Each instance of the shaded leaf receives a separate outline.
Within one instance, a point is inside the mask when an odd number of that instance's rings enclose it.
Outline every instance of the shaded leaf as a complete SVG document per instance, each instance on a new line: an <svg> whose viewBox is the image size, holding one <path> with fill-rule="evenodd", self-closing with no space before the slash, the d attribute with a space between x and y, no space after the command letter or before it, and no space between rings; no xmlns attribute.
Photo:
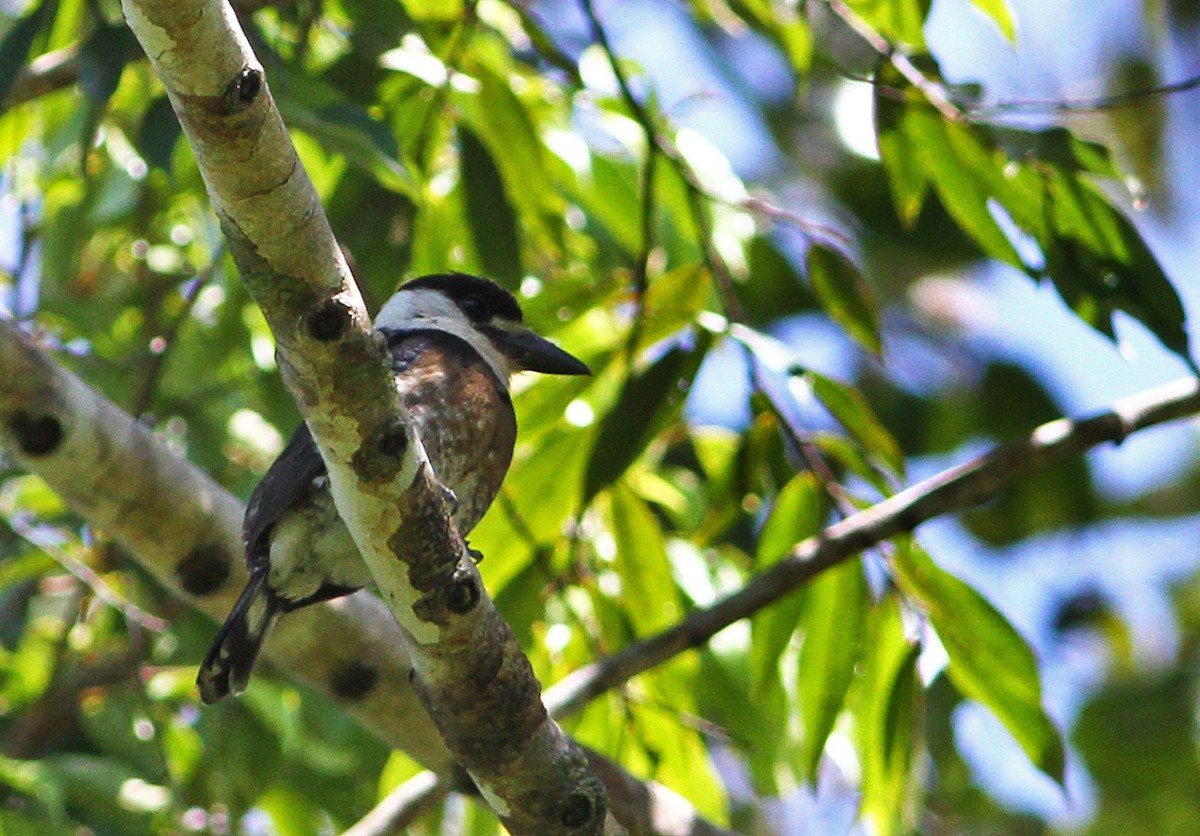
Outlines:
<svg viewBox="0 0 1200 836"><path fill-rule="evenodd" d="M522 274L516 215L505 194L503 181L491 155L475 133L463 125L457 132L462 171L462 181L468 223L481 266L486 274L514 288L520 281Z"/></svg>
<svg viewBox="0 0 1200 836"><path fill-rule="evenodd" d="M843 254L829 247L814 243L809 249L806 257L807 275L820 306L861 345L878 356L882 351L877 306L859 269Z"/></svg>
<svg viewBox="0 0 1200 836"><path fill-rule="evenodd" d="M697 332L694 346L688 347L677 345L669 350L646 370L628 379L616 404L605 418L596 438L584 477L583 505L587 504L601 489L615 481L637 458L647 446L678 414L681 409L689 387L712 340L710 333L701 330Z"/></svg>
<svg viewBox="0 0 1200 836"><path fill-rule="evenodd" d="M139 153L149 166L170 172L172 155L177 141L182 135L182 129L168 98L163 95L154 100L146 109L141 122L137 139L137 146Z"/></svg>
<svg viewBox="0 0 1200 836"><path fill-rule="evenodd" d="M868 455L879 459L893 476L902 477L905 471L904 455L895 438L883 425L861 393L855 388L818 373L809 371L804 373L804 379L808 382L815 397L864 449Z"/></svg>
<svg viewBox="0 0 1200 836"><path fill-rule="evenodd" d="M0 105L7 99L19 72L26 63L35 38L45 25L53 20L58 4L56 0L45 0L10 29L0 45Z"/></svg>
<svg viewBox="0 0 1200 836"><path fill-rule="evenodd" d="M1065 753L1062 738L1043 708L1038 668L1031 648L1004 616L972 587L937 566L925 551L910 539L900 539L893 560L898 585L904 593L918 603L928 615L949 656L948 675L963 695L988 707L1012 733L1036 767L1061 784L1065 766Z"/></svg>

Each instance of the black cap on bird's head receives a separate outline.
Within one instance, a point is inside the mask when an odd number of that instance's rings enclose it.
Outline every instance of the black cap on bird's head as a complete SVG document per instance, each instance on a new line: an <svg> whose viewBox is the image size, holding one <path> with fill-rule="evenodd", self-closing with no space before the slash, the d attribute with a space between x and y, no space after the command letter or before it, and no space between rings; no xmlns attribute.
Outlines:
<svg viewBox="0 0 1200 836"><path fill-rule="evenodd" d="M591 372L584 363L524 325L521 309L511 293L488 279L468 274L453 273L422 276L402 285L380 312L375 324L380 329L429 327L446 331L467 340L478 349L482 349L481 336L501 356L508 371L525 370L557 375L585 375Z"/></svg>

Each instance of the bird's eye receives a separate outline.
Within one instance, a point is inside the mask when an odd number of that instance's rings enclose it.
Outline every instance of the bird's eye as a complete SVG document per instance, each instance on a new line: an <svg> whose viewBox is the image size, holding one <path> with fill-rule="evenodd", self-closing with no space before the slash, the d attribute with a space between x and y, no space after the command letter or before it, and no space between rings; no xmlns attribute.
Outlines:
<svg viewBox="0 0 1200 836"><path fill-rule="evenodd" d="M489 312L487 304L479 297L475 296L469 296L460 300L458 304L460 308L466 316L474 322L481 322L486 321L489 317Z"/></svg>

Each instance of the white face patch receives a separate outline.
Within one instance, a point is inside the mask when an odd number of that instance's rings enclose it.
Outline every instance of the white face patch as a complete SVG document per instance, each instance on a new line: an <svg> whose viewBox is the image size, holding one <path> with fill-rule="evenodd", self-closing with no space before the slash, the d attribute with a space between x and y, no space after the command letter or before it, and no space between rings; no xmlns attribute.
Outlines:
<svg viewBox="0 0 1200 836"><path fill-rule="evenodd" d="M488 363L499 379L507 384L513 370L510 360L495 348L487 337L478 330L470 320L452 300L436 290L424 289L405 290L401 288L382 308L375 319L376 329L399 330L424 329L441 331L463 339Z"/></svg>

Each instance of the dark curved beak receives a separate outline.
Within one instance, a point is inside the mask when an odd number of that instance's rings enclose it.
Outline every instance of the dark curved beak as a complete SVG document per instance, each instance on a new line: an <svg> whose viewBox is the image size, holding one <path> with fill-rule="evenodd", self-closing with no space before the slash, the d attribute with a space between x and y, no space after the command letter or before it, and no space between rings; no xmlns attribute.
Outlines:
<svg viewBox="0 0 1200 836"><path fill-rule="evenodd" d="M501 329L488 329L492 341L503 353L514 361L521 369L549 374L568 375L591 375L590 369L582 361L530 330L523 327L515 330Z"/></svg>

